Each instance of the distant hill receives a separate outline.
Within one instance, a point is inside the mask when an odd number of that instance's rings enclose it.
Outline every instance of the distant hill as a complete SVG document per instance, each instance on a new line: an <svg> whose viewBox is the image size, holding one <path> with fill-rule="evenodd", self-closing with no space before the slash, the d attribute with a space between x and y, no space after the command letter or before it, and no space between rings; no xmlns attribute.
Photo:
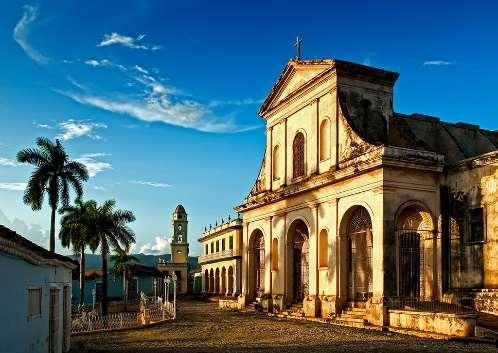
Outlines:
<svg viewBox="0 0 498 353"><path fill-rule="evenodd" d="M162 259L169 262L171 258L171 254L156 255L134 254L132 255L140 260L139 264L147 266L155 267L160 259ZM95 268L101 268L101 256L97 254L86 254L86 269ZM189 262L190 268L195 268L198 264L198 257L189 256ZM68 256L78 261L79 257L75 255ZM109 267L113 266L109 262Z"/></svg>

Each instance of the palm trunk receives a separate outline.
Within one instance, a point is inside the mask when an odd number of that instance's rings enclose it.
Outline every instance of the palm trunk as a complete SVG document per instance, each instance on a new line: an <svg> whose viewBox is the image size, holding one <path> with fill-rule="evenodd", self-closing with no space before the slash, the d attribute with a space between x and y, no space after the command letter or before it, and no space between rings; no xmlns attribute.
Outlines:
<svg viewBox="0 0 498 353"><path fill-rule="evenodd" d="M127 272L125 268L123 271L123 281L124 299L124 310L126 313L127 309L127 300L128 294L127 277Z"/></svg>
<svg viewBox="0 0 498 353"><path fill-rule="evenodd" d="M54 253L55 251L55 221L56 207L52 207L51 212L51 224L50 231L49 248L50 252Z"/></svg>
<svg viewBox="0 0 498 353"><path fill-rule="evenodd" d="M108 304L107 295L108 289L107 276L108 278L107 269L108 265L107 260L107 248L108 247L103 244L102 245L102 282L103 280L102 287L102 315L107 315L108 311Z"/></svg>
<svg viewBox="0 0 498 353"><path fill-rule="evenodd" d="M84 305L84 299L85 279L85 266L86 260L84 251L85 247L83 246L80 251L80 279L79 277L80 283L80 305Z"/></svg>

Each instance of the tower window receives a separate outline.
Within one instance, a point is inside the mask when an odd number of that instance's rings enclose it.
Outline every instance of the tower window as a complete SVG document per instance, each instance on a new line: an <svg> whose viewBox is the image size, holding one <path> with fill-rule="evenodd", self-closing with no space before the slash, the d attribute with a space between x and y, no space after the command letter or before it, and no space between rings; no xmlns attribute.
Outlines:
<svg viewBox="0 0 498 353"><path fill-rule="evenodd" d="M225 249L225 239L222 239L222 249L220 250L224 251Z"/></svg>
<svg viewBox="0 0 498 353"><path fill-rule="evenodd" d="M216 241L216 252L219 252L219 241L220 240Z"/></svg>
<svg viewBox="0 0 498 353"><path fill-rule="evenodd" d="M211 253L214 253L214 244L215 243L211 242Z"/></svg>
<svg viewBox="0 0 498 353"><path fill-rule="evenodd" d="M233 249L233 236L230 236L229 239L229 249Z"/></svg>
<svg viewBox="0 0 498 353"><path fill-rule="evenodd" d="M205 246L205 254L207 255L209 252L209 248L207 243Z"/></svg>

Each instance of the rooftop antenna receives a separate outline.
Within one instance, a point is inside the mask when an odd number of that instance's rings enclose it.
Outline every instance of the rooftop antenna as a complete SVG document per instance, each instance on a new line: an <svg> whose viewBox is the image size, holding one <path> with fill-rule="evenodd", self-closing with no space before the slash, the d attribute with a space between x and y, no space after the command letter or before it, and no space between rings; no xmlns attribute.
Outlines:
<svg viewBox="0 0 498 353"><path fill-rule="evenodd" d="M296 54L295 58L296 60L300 60L301 58L301 47L303 39L298 36L297 35L295 43L293 45L296 49Z"/></svg>

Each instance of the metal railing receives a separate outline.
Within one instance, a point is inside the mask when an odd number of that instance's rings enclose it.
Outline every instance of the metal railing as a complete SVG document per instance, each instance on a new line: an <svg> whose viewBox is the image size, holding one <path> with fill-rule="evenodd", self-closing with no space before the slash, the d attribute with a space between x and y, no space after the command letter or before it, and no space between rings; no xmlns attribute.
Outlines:
<svg viewBox="0 0 498 353"><path fill-rule="evenodd" d="M72 313L71 328L71 333L76 334L100 331L107 331L130 328L136 328L167 320L176 319L176 301L177 279L175 275L170 278L165 279L166 287L164 300L160 297L148 297L142 292L140 296L140 308L138 312L123 312L104 315L100 315L96 309L91 310L87 307L75 307ZM173 287L173 292L172 301L169 300L169 287L171 283Z"/></svg>
<svg viewBox="0 0 498 353"><path fill-rule="evenodd" d="M392 297L386 298L388 309L411 311L439 313L464 314L469 314L476 313L472 306L470 306L449 302L437 300L430 300L418 297Z"/></svg>
<svg viewBox="0 0 498 353"><path fill-rule="evenodd" d="M226 250L225 250L209 254L199 256L199 263L207 262L213 260L232 257L235 256L239 256L241 255L241 251L237 249L238 250L232 249L228 249Z"/></svg>

